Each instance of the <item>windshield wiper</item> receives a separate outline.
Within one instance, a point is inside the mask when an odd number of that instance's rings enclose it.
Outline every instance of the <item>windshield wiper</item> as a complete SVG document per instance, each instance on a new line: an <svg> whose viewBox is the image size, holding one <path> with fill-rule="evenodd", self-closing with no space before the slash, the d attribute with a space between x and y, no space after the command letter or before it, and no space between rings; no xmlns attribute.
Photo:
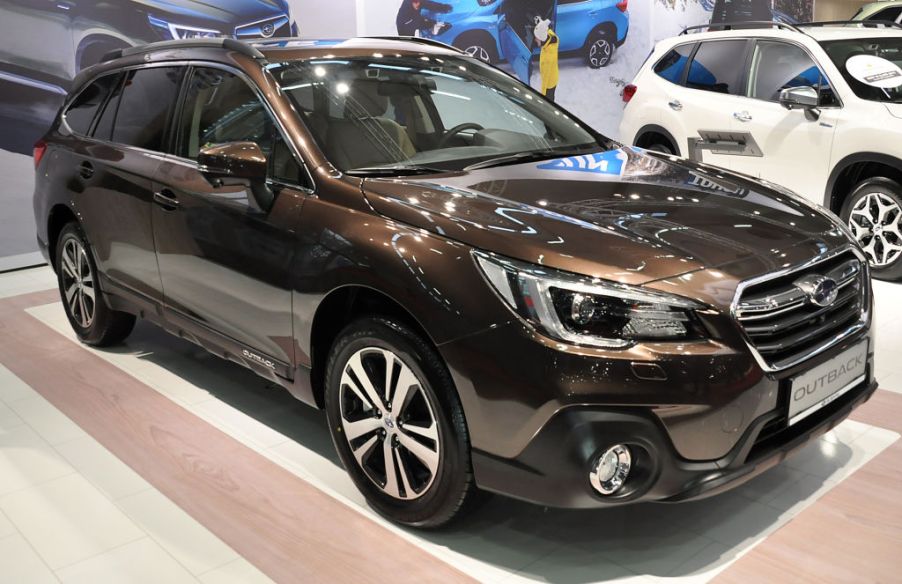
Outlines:
<svg viewBox="0 0 902 584"><path fill-rule="evenodd" d="M593 148L576 148L572 149L559 149L561 150L548 149L520 152L489 159L469 165L462 170L466 171L487 168L532 161L544 160L580 154L586 154L596 150Z"/></svg>
<svg viewBox="0 0 902 584"><path fill-rule="evenodd" d="M396 165L392 166L383 166L363 167L347 170L346 174L357 176L371 177L394 176L404 176L428 174L445 173L449 171L446 169L421 165Z"/></svg>

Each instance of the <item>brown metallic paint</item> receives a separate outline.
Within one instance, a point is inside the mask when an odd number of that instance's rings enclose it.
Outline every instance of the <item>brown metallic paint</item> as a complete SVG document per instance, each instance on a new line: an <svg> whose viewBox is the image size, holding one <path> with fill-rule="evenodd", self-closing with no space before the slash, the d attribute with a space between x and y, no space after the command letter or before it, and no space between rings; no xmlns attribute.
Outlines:
<svg viewBox="0 0 902 584"><path fill-rule="evenodd" d="M544 168L535 163L422 177L366 180L340 174L329 163L289 101L260 63L245 55L217 49L172 49L152 54L152 61L215 62L240 69L263 94L296 148L314 183L312 191L282 187L268 213L234 210L216 201L217 190L192 162L68 136L58 124L52 131L35 198L39 240L48 246L48 216L57 204L74 209L86 228L101 267L118 291L124 287L163 313L163 325L282 384L307 403L317 403L316 352L328 349L312 346L316 327L329 317L317 312L349 288L377 291L405 309L431 339L446 362L461 398L474 451L477 479L486 475L483 458L515 461L556 416L578 406L647 411L683 460L711 461L728 455L757 420L777 408L780 389L789 377L840 352L851 340L802 365L776 374L762 372L728 311L740 281L799 263L849 242L825 216L792 199L736 174L629 148L623 149L624 171L619 176ZM547 338L516 317L486 283L470 254L476 248L559 269L692 297L707 307L699 314L712 339L692 342L642 343L620 350L574 346ZM448 51L411 43L365 39L327 48L261 48L271 62L320 56L357 56L371 52L440 55ZM88 156L110 167L91 182L77 179L75 166ZM91 68L76 79L76 86L105 70L146 62L137 55ZM151 204L153 189L170 188L180 203L175 211ZM240 356L242 346L279 362L278 371L268 371ZM666 380L638 377L636 364L659 365ZM154 248L164 277L155 269ZM119 309L137 305L120 299Z"/></svg>

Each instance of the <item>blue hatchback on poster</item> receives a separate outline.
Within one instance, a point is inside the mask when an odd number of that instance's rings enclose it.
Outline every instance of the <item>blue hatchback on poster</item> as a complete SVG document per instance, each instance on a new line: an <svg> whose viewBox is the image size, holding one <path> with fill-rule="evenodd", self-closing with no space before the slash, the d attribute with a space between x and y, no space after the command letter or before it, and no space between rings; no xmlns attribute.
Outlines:
<svg viewBox="0 0 902 584"><path fill-rule="evenodd" d="M531 34L535 16L550 19L552 28L560 39L560 50L565 53L582 52L589 67L596 68L604 67L609 63L615 49L625 42L629 28L628 0L445 0L453 9L445 14L429 14L430 18L447 23L450 27L431 38L459 48L474 56L491 63L507 61L521 79L527 80L531 57L540 52Z"/></svg>

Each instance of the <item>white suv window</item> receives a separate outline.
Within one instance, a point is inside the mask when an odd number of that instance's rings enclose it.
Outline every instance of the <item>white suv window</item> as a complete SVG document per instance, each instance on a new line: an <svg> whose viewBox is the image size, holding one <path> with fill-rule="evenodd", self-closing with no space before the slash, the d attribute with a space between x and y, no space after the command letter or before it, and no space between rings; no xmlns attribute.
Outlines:
<svg viewBox="0 0 902 584"><path fill-rule="evenodd" d="M775 102L779 101L781 91L790 88L808 86L820 89L824 105L830 104L834 98L827 79L806 51L795 45L783 42L759 41L754 49L748 84L748 97Z"/></svg>
<svg viewBox="0 0 902 584"><path fill-rule="evenodd" d="M681 84L684 70L687 62L695 46L695 43L691 43L675 47L662 57L655 65L653 69L657 75L675 84Z"/></svg>

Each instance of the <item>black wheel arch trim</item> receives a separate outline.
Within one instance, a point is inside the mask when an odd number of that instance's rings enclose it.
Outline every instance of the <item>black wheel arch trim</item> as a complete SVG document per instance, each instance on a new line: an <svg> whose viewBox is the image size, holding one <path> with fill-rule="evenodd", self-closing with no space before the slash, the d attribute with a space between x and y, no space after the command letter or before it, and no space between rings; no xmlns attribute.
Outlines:
<svg viewBox="0 0 902 584"><path fill-rule="evenodd" d="M836 194L834 190L839 178L848 168L854 164L865 162L872 162L887 165L902 170L902 160L893 156L881 153L873 152L862 152L847 156L837 163L834 167L828 179L825 189L823 200L823 206L833 211L838 213L840 200L837 200Z"/></svg>
<svg viewBox="0 0 902 584"><path fill-rule="evenodd" d="M669 140L676 151L675 154L681 156L679 144L671 133L664 128L656 124L647 124L639 129L633 139L633 145L638 147L637 143L640 137L648 133L657 133L662 135Z"/></svg>

